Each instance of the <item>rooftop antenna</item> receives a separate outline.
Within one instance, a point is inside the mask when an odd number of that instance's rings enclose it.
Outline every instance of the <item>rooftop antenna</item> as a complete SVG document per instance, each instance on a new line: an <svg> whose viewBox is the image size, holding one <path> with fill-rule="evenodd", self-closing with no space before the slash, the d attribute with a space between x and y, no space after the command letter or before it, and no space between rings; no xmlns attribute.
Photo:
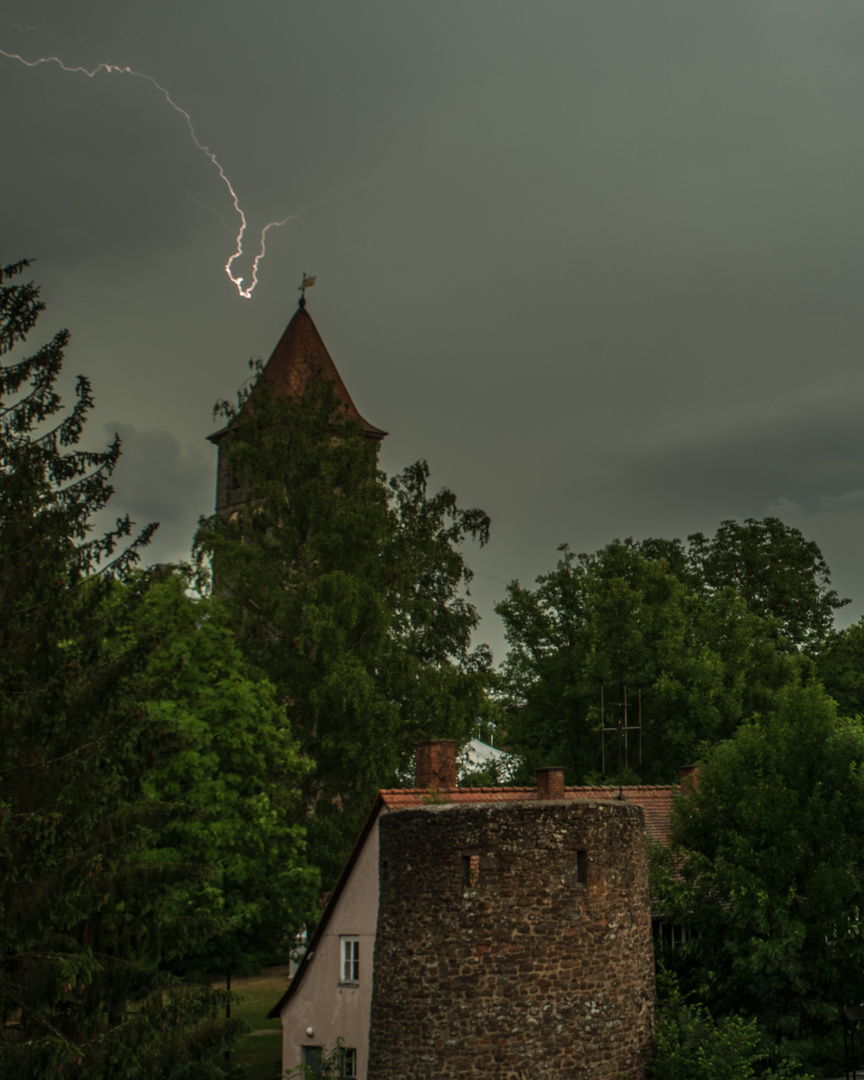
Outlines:
<svg viewBox="0 0 864 1080"><path fill-rule="evenodd" d="M305 297L305 289L314 286L316 280L316 276L308 276L304 271L299 289L301 295L299 305L301 308L305 308L306 304Z"/></svg>
<svg viewBox="0 0 864 1080"><path fill-rule="evenodd" d="M638 733L638 749L637 762L641 767L642 759L642 736L641 691L638 691L638 718L636 723L629 723L627 686L619 687L619 701L612 703L615 709L616 719L614 723L607 725L605 715L605 688L601 686L601 772L606 773L605 736L610 733L615 733L617 738L619 791L617 798L623 801L623 770L629 767L630 741L630 732Z"/></svg>

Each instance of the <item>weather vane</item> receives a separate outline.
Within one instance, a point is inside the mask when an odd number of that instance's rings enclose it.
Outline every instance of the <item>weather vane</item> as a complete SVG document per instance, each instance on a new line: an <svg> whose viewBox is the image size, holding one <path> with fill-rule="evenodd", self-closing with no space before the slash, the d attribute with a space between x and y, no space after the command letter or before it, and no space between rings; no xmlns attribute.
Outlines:
<svg viewBox="0 0 864 1080"><path fill-rule="evenodd" d="M306 288L311 287L315 284L316 278L315 276L307 276L304 271L300 288L301 295L299 303L301 307L305 307L305 292Z"/></svg>

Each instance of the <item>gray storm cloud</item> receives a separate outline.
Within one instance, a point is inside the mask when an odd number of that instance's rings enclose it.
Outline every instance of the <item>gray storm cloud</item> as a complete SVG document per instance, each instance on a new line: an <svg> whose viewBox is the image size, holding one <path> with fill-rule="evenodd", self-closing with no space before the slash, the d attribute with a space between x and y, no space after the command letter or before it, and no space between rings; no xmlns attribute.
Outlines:
<svg viewBox="0 0 864 1080"><path fill-rule="evenodd" d="M304 211L271 235L254 299L242 301L225 276L234 213L218 175L190 142L183 123L146 84L113 76L92 80L0 59L0 86L15 108L4 110L4 260L35 255L51 321L73 329L70 364L95 380L98 424L113 416L128 433L128 454L117 484L145 518L162 517L179 538L212 500L211 407L245 380L249 356L268 356L293 311L302 272L318 275L309 309L361 411L390 432L381 460L390 472L424 455L436 481L493 516L492 544L475 562L486 638L499 634L490 608L510 578L529 579L552 566L558 542L590 550L618 535L679 535L780 508L825 549L841 590L864 609L864 575L857 556L864 468L857 422L864 395L860 359L864 328L863 141L864 9L854 0L825 5L795 0L697 5L681 0L574 3L446 0L423 7L385 0L310 5L241 5L223 0L123 5L103 0L8 0L0 14L0 49L91 65L108 60L150 74L191 114L202 141L215 150L250 217L250 239L268 221ZM178 445L146 444L156 428ZM237 270L249 275L253 241Z"/></svg>

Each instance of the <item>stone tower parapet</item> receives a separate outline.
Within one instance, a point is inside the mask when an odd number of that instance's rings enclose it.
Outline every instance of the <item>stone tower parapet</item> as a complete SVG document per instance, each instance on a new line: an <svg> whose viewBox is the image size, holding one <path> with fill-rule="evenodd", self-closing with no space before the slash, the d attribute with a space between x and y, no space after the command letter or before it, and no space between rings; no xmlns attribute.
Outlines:
<svg viewBox="0 0 864 1080"><path fill-rule="evenodd" d="M437 803L384 815L380 821L380 892L370 1030L369 1080L403 1080L411 1075L439 1080L571 1080L640 1080L651 1039L653 1015L653 965L643 811L632 804L603 801L547 801L468 805Z"/></svg>

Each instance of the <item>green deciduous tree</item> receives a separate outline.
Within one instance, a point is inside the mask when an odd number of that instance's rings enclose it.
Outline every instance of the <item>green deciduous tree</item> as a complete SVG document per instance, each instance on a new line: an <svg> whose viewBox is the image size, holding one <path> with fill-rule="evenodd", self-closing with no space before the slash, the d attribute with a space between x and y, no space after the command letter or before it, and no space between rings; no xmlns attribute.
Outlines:
<svg viewBox="0 0 864 1080"><path fill-rule="evenodd" d="M858 721L838 718L834 704L819 684L789 686L779 693L773 710L741 726L732 738L713 747L702 765L696 793L674 803L671 847L655 866L653 888L663 914L699 935L677 954L685 984L718 1016L742 1011L757 1018L778 1042L790 1040L821 1065L840 1035L840 1006L859 1003L864 995L864 933L860 919L864 904L864 730ZM829 1065L839 1072L837 1056Z"/></svg>
<svg viewBox="0 0 864 1080"><path fill-rule="evenodd" d="M288 962L294 933L301 928L317 900L318 874L305 864L305 833L300 821L301 784L308 767L300 756L283 708L277 704L274 688L265 679L252 680L234 638L226 610L218 599L191 596L185 574L179 569L161 574L146 591L128 631L136 638L151 642L146 674L158 695L145 706L151 724L170 739L172 754L151 776L146 789L153 802L181 807L152 838L152 860L198 866L207 870L176 890L164 907L192 930L171 965L176 972L255 972L265 963Z"/></svg>
<svg viewBox="0 0 864 1080"><path fill-rule="evenodd" d="M779 621L758 616L731 586L701 587L687 568L682 547L676 542L649 541L642 544L616 541L594 554L576 556L565 546L555 570L538 578L534 590L513 582L499 607L510 649L502 673L514 714L507 733L513 749L524 756L527 770L552 761L567 768L569 783L582 782L602 770L604 749L606 776L618 775L618 741L615 732L601 736L601 726L615 727L623 711L618 707L628 695L627 721L634 726L641 716L641 733L629 732L628 771L649 782L665 782L697 754L702 741L727 737L746 716L766 705L775 691L789 679L799 662L795 648L782 634Z"/></svg>
<svg viewBox="0 0 864 1080"><path fill-rule="evenodd" d="M91 533L91 519L110 500L110 475L121 452L117 440L105 451L89 452L77 447L91 401L90 384L80 377L73 406L65 413L55 389L68 336L62 331L30 357L9 355L33 327L43 307L36 288L17 280L26 262L0 270L0 355L9 357L0 368L0 1020L0 1073L7 1078L78 1077L90 1079L221 1075L214 1056L229 1030L216 1016L218 1001L208 989L180 985L159 966L178 929L165 916L160 905L189 873L186 867L163 865L145 857L149 837L164 821L168 809L148 796L148 779L171 758L169 739L151 724L141 703L147 693L146 644L127 631L146 579L114 603L115 576L128 570L151 533L149 528L125 546L133 528L126 518L103 537Z"/></svg>
<svg viewBox="0 0 864 1080"><path fill-rule="evenodd" d="M828 637L833 627L833 612L849 602L830 587L830 570L817 544L806 539L800 531L773 517L761 520L747 519L742 523L731 520L724 521L711 540L700 534L690 536L685 554L685 571L700 589L732 586L753 614L779 620L784 634L792 643L801 648L817 646Z"/></svg>
<svg viewBox="0 0 864 1080"><path fill-rule="evenodd" d="M375 448L347 416L327 381L311 381L303 400L275 396L266 380L259 380L250 397L219 407L230 428L220 448L246 501L234 517L215 516L201 523L196 541L199 563L211 564L245 657L275 684L302 751L314 764L304 783L313 856L331 882L377 789L394 781L418 739L439 736L465 738L481 701L488 655L470 645L478 615L463 594L470 575L460 549L466 539L487 540L489 521L481 511L461 511L451 491L429 495L427 466L421 461L389 482L378 472Z"/></svg>

